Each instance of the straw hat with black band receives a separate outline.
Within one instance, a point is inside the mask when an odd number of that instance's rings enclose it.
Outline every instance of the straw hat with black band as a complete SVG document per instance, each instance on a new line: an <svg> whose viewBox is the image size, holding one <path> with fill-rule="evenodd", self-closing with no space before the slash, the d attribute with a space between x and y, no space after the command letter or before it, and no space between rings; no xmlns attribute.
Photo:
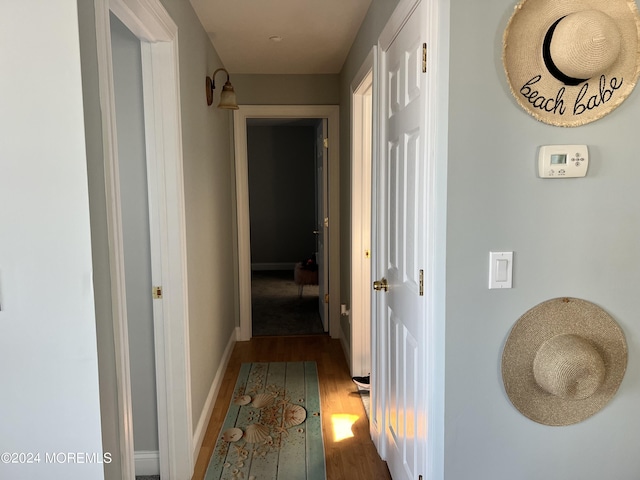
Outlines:
<svg viewBox="0 0 640 480"><path fill-rule="evenodd" d="M534 421L545 425L562 426L578 423L593 415L603 408L615 394L622 381L627 366L627 346L623 332L613 318L595 304L576 298L556 298L539 304L525 313L512 328L504 347L502 359L502 376L506 392L513 405L524 415Z"/></svg>
<svg viewBox="0 0 640 480"><path fill-rule="evenodd" d="M634 0L523 0L516 7L504 33L503 62L510 88L520 106L538 120L556 126L571 127L583 125L603 117L618 107L633 90L639 73L640 31L640 16Z"/></svg>

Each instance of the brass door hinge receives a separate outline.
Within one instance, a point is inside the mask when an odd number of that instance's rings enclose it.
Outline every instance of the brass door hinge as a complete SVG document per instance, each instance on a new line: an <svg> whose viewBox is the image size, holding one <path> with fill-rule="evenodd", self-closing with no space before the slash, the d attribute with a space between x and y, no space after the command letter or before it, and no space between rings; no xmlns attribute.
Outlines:
<svg viewBox="0 0 640 480"><path fill-rule="evenodd" d="M325 149L328 149L329 147L329 143L328 138L324 138L323 141L323 145Z"/></svg>
<svg viewBox="0 0 640 480"><path fill-rule="evenodd" d="M423 43L423 48L422 65L422 69L423 73L426 73L427 69L427 44L425 43Z"/></svg>
<svg viewBox="0 0 640 480"><path fill-rule="evenodd" d="M327 304L329 304L329 295L327 292L324 297L324 302Z"/></svg>
<svg viewBox="0 0 640 480"><path fill-rule="evenodd" d="M152 288L152 295L153 299L162 299L162 287L160 286L155 286L153 287Z"/></svg>
<svg viewBox="0 0 640 480"><path fill-rule="evenodd" d="M419 295L422 296L424 295L424 271L421 269L419 272Z"/></svg>

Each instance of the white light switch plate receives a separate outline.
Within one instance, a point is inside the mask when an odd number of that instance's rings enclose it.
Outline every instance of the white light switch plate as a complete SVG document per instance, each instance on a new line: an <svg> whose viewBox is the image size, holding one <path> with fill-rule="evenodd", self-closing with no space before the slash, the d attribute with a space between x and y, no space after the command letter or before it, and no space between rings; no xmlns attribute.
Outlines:
<svg viewBox="0 0 640 480"><path fill-rule="evenodd" d="M513 256L513 252L490 252L489 281L489 289L497 289L512 288Z"/></svg>

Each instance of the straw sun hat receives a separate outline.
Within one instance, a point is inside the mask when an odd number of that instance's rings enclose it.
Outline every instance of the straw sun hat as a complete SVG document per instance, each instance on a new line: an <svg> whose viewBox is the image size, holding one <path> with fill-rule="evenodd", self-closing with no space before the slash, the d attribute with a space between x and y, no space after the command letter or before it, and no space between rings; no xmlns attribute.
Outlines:
<svg viewBox="0 0 640 480"><path fill-rule="evenodd" d="M639 71L640 31L640 17L634 0L523 0L516 7L504 33L503 62L510 88L520 106L538 120L552 125L570 127L582 125L596 120L608 114L621 104L634 88Z"/></svg>
<svg viewBox="0 0 640 480"><path fill-rule="evenodd" d="M627 347L624 335L617 323L601 308L587 301L575 298L556 298L539 304L525 313L512 328L505 345L502 358L502 375L506 392L513 405L524 415L534 421L545 425L562 426L577 423L595 414L606 405L616 392L625 373L627 362Z"/></svg>

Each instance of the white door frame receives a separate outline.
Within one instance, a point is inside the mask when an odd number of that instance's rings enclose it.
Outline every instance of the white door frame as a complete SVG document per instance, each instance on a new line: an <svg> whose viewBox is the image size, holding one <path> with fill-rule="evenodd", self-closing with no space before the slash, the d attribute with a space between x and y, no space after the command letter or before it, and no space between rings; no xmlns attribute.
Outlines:
<svg viewBox="0 0 640 480"><path fill-rule="evenodd" d="M234 113L234 134L237 214L239 303L240 328L239 341L251 340L252 334L251 303L251 268L249 200L247 143L246 119L251 118L324 118L328 119L329 157L329 220L328 237L329 259L329 333L334 338L340 338L340 272L339 196L339 106L331 105L242 105Z"/></svg>
<svg viewBox="0 0 640 480"><path fill-rule="evenodd" d="M446 263L446 223L448 130L449 16L450 8L448 0L422 0L426 5L425 11L427 30L424 35L427 48L426 98L428 107L424 120L424 126L427 137L431 140L426 153L431 159L428 163L428 174L427 223L426 256L427 262L424 277L424 288L426 296L424 345L427 363L424 367L426 407L424 411L426 425L425 480L444 480L444 418ZM377 96L380 108L375 116L379 150L382 155L387 142L384 124L386 110L382 102L383 87L386 83L383 66L386 52L409 17L421 0L400 0L392 15L380 35L378 45ZM386 360L382 354L386 340L383 336L386 328L381 323L384 316L378 309L375 295L372 308L374 329L381 334L375 341L372 363L381 367L378 384L372 381L372 418L381 425L377 436L372 428L372 437L382 458L386 458L384 431L385 414L384 389L388 388L382 380L387 377ZM373 250L376 250L380 233L374 220ZM377 168L378 157L374 155L374 176ZM375 278L378 273L374 261L372 274ZM377 181L375 177L373 195L377 195ZM374 407L374 401L378 396L382 403ZM374 219L378 216L374 210Z"/></svg>
<svg viewBox="0 0 640 480"><path fill-rule="evenodd" d="M177 27L159 0L94 0L95 7L100 99L102 115L107 214L117 386L119 438L123 480L135 480L135 470L128 337L117 143L109 12L113 12L141 41L146 147L149 197L152 274L153 285L162 286L164 297L153 301L160 469L160 477L181 480L190 479L193 472L193 452L187 298L186 243L180 102Z"/></svg>
<svg viewBox="0 0 640 480"><path fill-rule="evenodd" d="M374 65L376 57L376 47L374 46L351 83L351 117L352 121L351 186L351 295L350 318L351 330L350 361L351 373L355 376L363 376L372 373L371 358L372 345L371 324L372 283L371 272L371 212L372 196L371 175L373 152L373 119L374 97L373 93Z"/></svg>

